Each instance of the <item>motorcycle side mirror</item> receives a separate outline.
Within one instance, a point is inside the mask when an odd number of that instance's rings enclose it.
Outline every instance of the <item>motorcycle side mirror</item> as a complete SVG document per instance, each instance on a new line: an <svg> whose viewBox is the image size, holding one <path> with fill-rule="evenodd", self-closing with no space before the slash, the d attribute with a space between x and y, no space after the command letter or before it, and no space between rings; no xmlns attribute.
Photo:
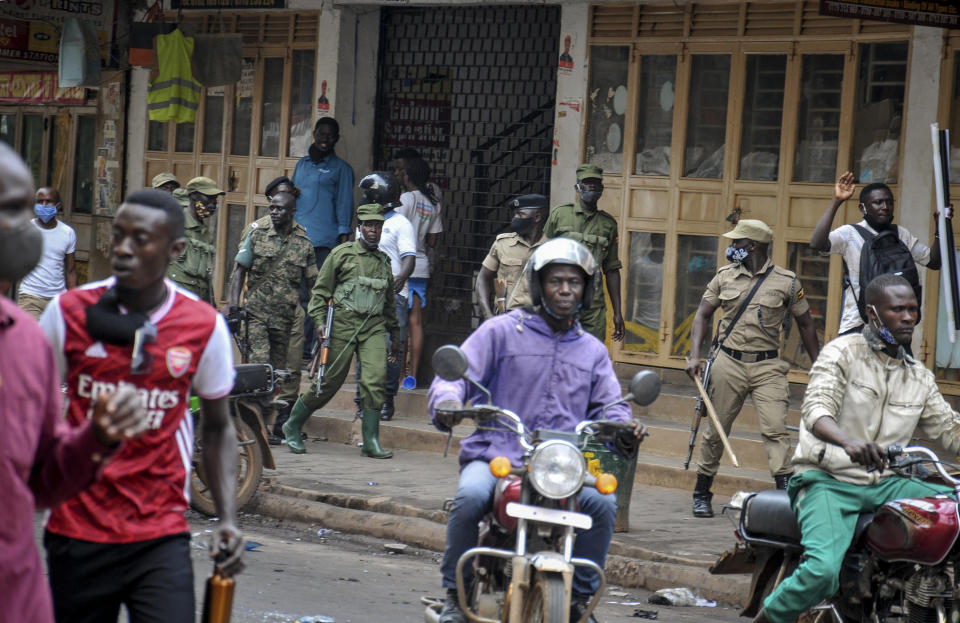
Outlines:
<svg viewBox="0 0 960 623"><path fill-rule="evenodd" d="M601 419L605 419L606 412L610 407L630 401L632 401L641 406L646 406L651 404L655 401L659 394L661 389L661 380L652 370L642 370L633 376L629 385L628 393L621 398L606 405L602 408Z"/></svg>
<svg viewBox="0 0 960 623"><path fill-rule="evenodd" d="M439 347L432 356L432 365L436 374L441 378L448 381L454 381L463 378L468 368L468 364L466 356L462 350L456 345L449 344Z"/></svg>
<svg viewBox="0 0 960 623"><path fill-rule="evenodd" d="M647 406L653 403L659 395L661 388L661 379L656 373L650 370L642 370L633 376L629 385L629 392L627 396L640 406Z"/></svg>
<svg viewBox="0 0 960 623"><path fill-rule="evenodd" d="M432 364L436 375L445 380L453 381L464 379L483 392L487 400L487 404L492 404L492 397L490 391L467 374L468 362L465 353L457 345L443 345L436 350L432 358Z"/></svg>

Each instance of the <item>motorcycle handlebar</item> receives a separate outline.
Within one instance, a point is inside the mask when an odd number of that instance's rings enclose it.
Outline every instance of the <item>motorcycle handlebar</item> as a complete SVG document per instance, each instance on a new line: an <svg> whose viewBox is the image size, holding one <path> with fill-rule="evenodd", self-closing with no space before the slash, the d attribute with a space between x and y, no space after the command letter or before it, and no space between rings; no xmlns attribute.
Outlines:
<svg viewBox="0 0 960 623"><path fill-rule="evenodd" d="M936 453L930 449L922 446L910 446L902 447L898 445L892 445L887 448L886 452L888 457L892 460L912 454L920 454L925 456L931 462L938 473L944 480L956 487L960 486L960 478L955 477L950 474L943 465Z"/></svg>
<svg viewBox="0 0 960 623"><path fill-rule="evenodd" d="M507 427L510 431L515 433L522 447L527 450L532 450L534 446L530 444L527 438L527 432L521 419L518 415L511 411L492 405L475 405L467 408L452 410L440 410L443 412L453 413L458 415L463 418L468 418L473 419L478 426L483 423L500 418L505 418L513 427Z"/></svg>

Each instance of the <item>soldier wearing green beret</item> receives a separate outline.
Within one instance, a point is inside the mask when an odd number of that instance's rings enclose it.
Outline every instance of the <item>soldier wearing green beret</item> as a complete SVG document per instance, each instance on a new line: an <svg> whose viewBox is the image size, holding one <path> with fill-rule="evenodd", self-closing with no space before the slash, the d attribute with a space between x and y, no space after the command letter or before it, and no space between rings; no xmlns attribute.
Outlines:
<svg viewBox="0 0 960 623"><path fill-rule="evenodd" d="M549 238L566 237L581 243L590 250L605 276L607 292L611 301L614 327L612 339L621 342L624 337L624 323L621 310L620 263L618 247L618 226L615 219L597 206L603 191L602 169L595 165L585 164L578 167L576 173L577 183L575 187L580 196L577 203L557 206L551 213L544 228L544 235ZM606 319L605 298L599 290L590 307L580 311L580 323L584 329L602 341L606 339Z"/></svg>
<svg viewBox="0 0 960 623"><path fill-rule="evenodd" d="M187 243L183 253L178 259L169 265L167 274L169 278L181 287L194 293L203 301L213 304L212 273L215 250L215 243L212 233L204 221L216 213L218 197L225 194L212 179L205 177L196 177L189 181L186 187L174 190L173 195L180 203L184 211Z"/></svg>
<svg viewBox="0 0 960 623"><path fill-rule="evenodd" d="M291 410L290 418L282 427L289 449L295 453L304 453L305 447L300 436L300 429L312 412L323 407L337 392L347 375L351 358L355 353L360 361L361 374L359 379L362 413L363 455L372 458L392 458L392 452L382 450L378 438L381 407L386 397L386 370L387 334L396 335L399 329L393 295L393 277L390 259L378 249L384 221L380 204L368 204L358 207L357 214L361 236L355 241L342 244L333 249L324 263L316 280L307 312L319 331L318 339L324 339L328 303L332 298L334 309L329 356L318 395L316 379L307 392L301 395ZM400 344L390 343L388 359L393 362L397 361Z"/></svg>

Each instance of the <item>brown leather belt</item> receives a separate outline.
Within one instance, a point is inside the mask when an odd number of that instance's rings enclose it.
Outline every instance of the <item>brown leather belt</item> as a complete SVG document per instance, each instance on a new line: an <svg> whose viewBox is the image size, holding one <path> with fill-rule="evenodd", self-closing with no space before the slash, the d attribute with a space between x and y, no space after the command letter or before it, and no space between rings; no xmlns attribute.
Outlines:
<svg viewBox="0 0 960 623"><path fill-rule="evenodd" d="M721 350L733 358L744 363L753 363L763 361L769 359L773 359L778 357L778 350L760 351L754 352L740 351L728 348L724 346L720 346Z"/></svg>

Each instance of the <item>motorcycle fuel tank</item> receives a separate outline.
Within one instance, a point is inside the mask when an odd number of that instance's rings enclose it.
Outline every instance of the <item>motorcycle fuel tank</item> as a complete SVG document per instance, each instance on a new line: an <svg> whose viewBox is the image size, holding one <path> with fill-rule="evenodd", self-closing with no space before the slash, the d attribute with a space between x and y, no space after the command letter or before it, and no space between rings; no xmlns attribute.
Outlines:
<svg viewBox="0 0 960 623"><path fill-rule="evenodd" d="M955 543L960 529L957 512L957 501L944 497L898 499L885 504L878 510L866 533L866 542L869 548L882 559L889 561L904 561L925 564L936 564L943 560Z"/></svg>
<svg viewBox="0 0 960 623"><path fill-rule="evenodd" d="M511 502L520 502L522 485L521 479L515 476L509 476L499 481L495 490L494 503L494 514L497 524L505 531L509 533L515 530L517 525L517 519L508 515L506 511L507 504Z"/></svg>

